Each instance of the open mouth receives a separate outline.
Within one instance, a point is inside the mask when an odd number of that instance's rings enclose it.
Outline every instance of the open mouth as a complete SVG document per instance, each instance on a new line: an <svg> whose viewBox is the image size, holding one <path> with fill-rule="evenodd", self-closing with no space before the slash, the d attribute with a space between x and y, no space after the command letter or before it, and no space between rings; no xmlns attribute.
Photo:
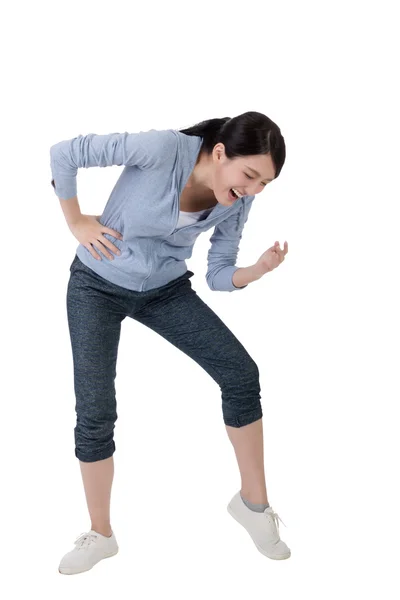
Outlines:
<svg viewBox="0 0 400 600"><path fill-rule="evenodd" d="M240 196L235 192L233 188L232 187L229 191L229 196L230 200L237 200Z"/></svg>

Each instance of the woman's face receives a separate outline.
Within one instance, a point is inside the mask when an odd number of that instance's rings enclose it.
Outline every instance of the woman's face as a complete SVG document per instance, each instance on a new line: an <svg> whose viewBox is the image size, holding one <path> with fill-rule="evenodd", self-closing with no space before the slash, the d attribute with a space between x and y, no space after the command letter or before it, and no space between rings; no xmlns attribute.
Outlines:
<svg viewBox="0 0 400 600"><path fill-rule="evenodd" d="M266 155L252 155L244 157L238 157L231 159L226 158L224 144L220 143L214 147L212 155L213 170L212 171L212 183L215 196L218 202L225 206L231 205L238 200L232 194L233 187L240 197L254 195L261 193L267 184L274 179L275 173L275 169L270 154Z"/></svg>

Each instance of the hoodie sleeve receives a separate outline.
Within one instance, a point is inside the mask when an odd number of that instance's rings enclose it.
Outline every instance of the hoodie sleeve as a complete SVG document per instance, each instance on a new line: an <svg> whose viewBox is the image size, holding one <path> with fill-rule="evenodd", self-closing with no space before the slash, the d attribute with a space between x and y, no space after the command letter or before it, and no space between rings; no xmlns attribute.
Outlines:
<svg viewBox="0 0 400 600"><path fill-rule="evenodd" d="M146 132L130 133L126 132L101 135L90 133L86 135L79 135L75 138L57 143L50 148L50 163L52 175L52 183L56 195L61 199L68 199L77 195L77 168L102 167L114 165L136 166L141 169L157 168L166 161L171 159L176 155L178 140L172 130L151 130Z"/></svg>
<svg viewBox="0 0 400 600"><path fill-rule="evenodd" d="M207 283L210 289L214 291L233 291L243 289L248 286L237 287L233 284L232 279L234 273L239 267L235 266L239 250L239 245L242 235L244 226L248 218L254 197L252 195L247 202L243 201L241 209L220 223L215 227L214 232L210 239L211 247L208 252L208 268L206 276Z"/></svg>

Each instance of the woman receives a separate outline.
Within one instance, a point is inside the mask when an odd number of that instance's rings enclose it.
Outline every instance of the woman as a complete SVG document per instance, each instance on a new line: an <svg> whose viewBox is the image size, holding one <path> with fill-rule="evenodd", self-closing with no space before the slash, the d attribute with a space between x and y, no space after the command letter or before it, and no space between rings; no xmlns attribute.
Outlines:
<svg viewBox="0 0 400 600"><path fill-rule="evenodd" d="M215 227L208 256L207 282L211 290L231 292L242 289L279 265L289 250L286 241L282 250L278 242L262 254L255 264L245 268L235 267L242 231L255 197L270 182L278 177L285 160L285 143L278 126L262 113L248 112L233 118L211 119L188 129L100 135L87 134L51 146L52 183L71 231L80 243L70 269L67 297L67 310L73 357L76 402L75 455L79 460L92 528L76 540L74 549L62 558L59 568L60 573L71 574L90 570L100 559L117 554L118 547L110 522L110 498L114 472L113 455L115 448L113 432L117 418L115 388L117 354L122 320L128 316L149 327L196 361L220 385L223 419L238 462L242 485L228 505L228 511L249 533L261 553L272 559L287 559L291 552L279 536L278 515L269 506L264 475L262 417L258 367L237 338L191 287L192 273L185 263L199 234ZM78 167L125 165L124 169L112 191L102 216L82 215L78 204L76 176Z"/></svg>

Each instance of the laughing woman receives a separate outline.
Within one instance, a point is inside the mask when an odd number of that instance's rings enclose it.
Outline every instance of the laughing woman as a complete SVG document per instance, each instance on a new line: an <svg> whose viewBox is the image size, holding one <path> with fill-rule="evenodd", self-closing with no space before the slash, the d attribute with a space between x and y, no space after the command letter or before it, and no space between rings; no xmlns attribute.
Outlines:
<svg viewBox="0 0 400 600"><path fill-rule="evenodd" d="M291 552L279 535L279 517L269 504L264 473L262 413L258 367L239 340L192 288L190 278L195 274L187 269L186 260L191 257L194 243L201 233L215 228L211 238L206 279L211 290L230 292L242 290L282 263L288 251L287 241L282 250L278 242L264 252L253 265L243 268L236 267L239 244L254 198L279 175L285 161L285 143L279 127L264 114L248 112L232 118L211 119L184 130L154 130L136 133L86 134L53 145L50 150L52 183L70 230L80 244L71 265L67 294L67 311L72 350L76 404L75 455L79 461L91 524L90 530L75 539L75 547L62 558L59 568L60 573L73 574L89 570L102 559L116 554L119 550L110 519L110 501L114 470L114 429L117 418L115 386L117 356L122 322L127 316L147 326L197 362L217 383L221 392L221 409L228 436L233 446L241 478L241 488L226 506L231 516L246 529L260 552L271 559L287 559ZM77 196L77 168L104 167L112 165L125 166L110 195L102 217L81 214Z"/></svg>

